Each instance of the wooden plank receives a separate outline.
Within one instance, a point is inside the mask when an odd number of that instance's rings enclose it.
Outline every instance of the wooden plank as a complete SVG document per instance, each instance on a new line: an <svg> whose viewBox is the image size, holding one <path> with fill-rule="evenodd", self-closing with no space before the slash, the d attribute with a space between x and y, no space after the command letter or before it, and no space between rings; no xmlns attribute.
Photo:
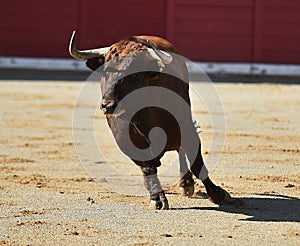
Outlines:
<svg viewBox="0 0 300 246"><path fill-rule="evenodd" d="M264 1L263 8L263 17L261 35L261 52L259 57L254 61L263 62L273 62L296 63L300 63L300 50L299 46L300 40L300 18L299 13L300 9L300 5L299 1L293 1L293 0L284 2L275 0L270 1Z"/></svg>
<svg viewBox="0 0 300 246"><path fill-rule="evenodd" d="M0 56L28 56L51 57L69 57L67 46L72 30L76 28L77 20L78 1L67 0L63 2L56 0L43 2L31 0L25 1L10 0L8 1L1 1L0 27L2 31L0 38Z"/></svg>
<svg viewBox="0 0 300 246"><path fill-rule="evenodd" d="M286 39L292 38L296 38L300 37L300 21L298 22L289 23L283 22L277 22L275 23L271 21L265 21L264 24L265 29L264 34L264 39L269 37L271 38L272 37L276 38L277 37L282 37Z"/></svg>
<svg viewBox="0 0 300 246"><path fill-rule="evenodd" d="M142 5L140 1L134 0L123 1L121 0L116 0L112 2L101 2L97 0L87 0L82 3L80 16L81 16L80 32L81 40L82 40L81 45L86 48L111 45L113 43L125 37L135 35L148 34L166 37L165 24L165 5L164 1L156 0L149 2L143 2Z"/></svg>
<svg viewBox="0 0 300 246"><path fill-rule="evenodd" d="M264 14L264 21L267 21L275 23L287 23L285 24L299 23L300 21L300 14L299 16L300 10L300 6L297 8L269 8L265 7Z"/></svg>
<svg viewBox="0 0 300 246"><path fill-rule="evenodd" d="M178 36L177 43L178 45L185 49L189 47L190 49L194 49L195 55L198 51L198 49L203 48L210 50L213 53L215 49L219 49L230 50L230 52L237 52L237 53L244 49L250 54L251 54L251 50L247 50L251 47L252 43L249 37L236 37L232 38L231 36L223 36L221 40L220 41L220 36L217 35L213 37L213 36L208 37L206 36L193 36L183 35L179 37Z"/></svg>
<svg viewBox="0 0 300 246"><path fill-rule="evenodd" d="M203 61L228 61L232 62L245 61L250 61L252 53L251 52L252 43L250 37L234 37L222 36L222 39L219 35L213 36L197 36L183 35L177 38L177 46L187 58L194 60Z"/></svg>
<svg viewBox="0 0 300 246"><path fill-rule="evenodd" d="M182 5L181 7L177 6L177 9L179 9L176 13L176 19L203 20L203 21L208 20L206 21L213 20L234 20L234 21L238 20L243 21L252 20L253 16L252 15L252 11L248 11L252 8L246 7L242 7L234 6L236 7L226 6L197 6L189 5L185 4L187 5Z"/></svg>
<svg viewBox="0 0 300 246"><path fill-rule="evenodd" d="M248 7L252 7L252 0L242 0L244 1L238 0L225 0L227 1L221 0L181 0L183 1L178 1L178 7L181 7L187 4L189 5L200 6L198 5L205 6L212 6L212 7L216 6L220 7L221 6L240 7L241 6Z"/></svg>
<svg viewBox="0 0 300 246"><path fill-rule="evenodd" d="M267 63L273 63L290 64L299 64L299 52L291 52L276 50L264 50L264 62Z"/></svg>
<svg viewBox="0 0 300 246"><path fill-rule="evenodd" d="M223 35L242 36L250 36L252 33L252 22L225 21L211 21L199 22L195 21L191 22L187 20L181 20L176 26L177 28L176 35L192 34L197 35L210 35L214 36L218 35L219 36Z"/></svg>
<svg viewBox="0 0 300 246"><path fill-rule="evenodd" d="M176 21L175 26L176 46L189 58L197 60L214 61L250 61L252 52L253 17L252 1L220 1L216 0L208 1L194 1L188 0L186 1L178 1L176 7Z"/></svg>
<svg viewBox="0 0 300 246"><path fill-rule="evenodd" d="M300 47L299 45L300 41L300 37L294 38L289 38L282 36L276 36L278 37L271 36L267 36L269 37L264 37L264 43L267 44L269 44L264 47L264 51L270 51L270 50L274 52L279 51L287 51L288 53L293 52L300 53Z"/></svg>
<svg viewBox="0 0 300 246"><path fill-rule="evenodd" d="M268 9L277 8L298 8L300 7L300 3L299 0L290 0L286 1L278 0L267 0L269 1L264 1L264 7Z"/></svg>
<svg viewBox="0 0 300 246"><path fill-rule="evenodd" d="M166 0L166 38L172 42L175 42L175 13L176 15L175 2L176 4L175 0Z"/></svg>
<svg viewBox="0 0 300 246"><path fill-rule="evenodd" d="M263 47L263 8L264 0L254 0L254 27L253 46L253 60L254 62L258 62L262 61Z"/></svg>

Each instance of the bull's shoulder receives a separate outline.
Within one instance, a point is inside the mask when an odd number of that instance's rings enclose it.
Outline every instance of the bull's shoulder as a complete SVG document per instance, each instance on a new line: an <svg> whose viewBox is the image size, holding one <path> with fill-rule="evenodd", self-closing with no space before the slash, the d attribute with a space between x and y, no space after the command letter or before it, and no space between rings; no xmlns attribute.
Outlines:
<svg viewBox="0 0 300 246"><path fill-rule="evenodd" d="M154 36L142 35L137 37L145 40L149 40L157 47L162 50L163 50L174 53L179 54L179 52L175 46L171 43L165 39L160 37Z"/></svg>

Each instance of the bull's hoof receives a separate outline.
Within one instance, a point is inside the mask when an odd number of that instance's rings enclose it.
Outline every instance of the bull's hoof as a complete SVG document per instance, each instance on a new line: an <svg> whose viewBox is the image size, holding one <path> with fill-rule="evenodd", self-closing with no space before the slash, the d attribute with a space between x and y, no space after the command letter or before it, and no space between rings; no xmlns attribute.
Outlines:
<svg viewBox="0 0 300 246"><path fill-rule="evenodd" d="M234 201L231 197L229 193L225 190L218 186L219 187L214 188L213 191L208 193L209 199L212 202L216 204L222 205L229 204L233 204L234 202Z"/></svg>
<svg viewBox="0 0 300 246"><path fill-rule="evenodd" d="M152 200L151 198L149 206L149 210L168 210L169 208L168 200L167 199L157 200Z"/></svg>
<svg viewBox="0 0 300 246"><path fill-rule="evenodd" d="M163 199L161 200L162 204L161 210L169 210L169 204L167 199Z"/></svg>
<svg viewBox="0 0 300 246"><path fill-rule="evenodd" d="M194 184L191 185L183 187L179 187L180 192L181 196L185 196L192 197L194 193Z"/></svg>

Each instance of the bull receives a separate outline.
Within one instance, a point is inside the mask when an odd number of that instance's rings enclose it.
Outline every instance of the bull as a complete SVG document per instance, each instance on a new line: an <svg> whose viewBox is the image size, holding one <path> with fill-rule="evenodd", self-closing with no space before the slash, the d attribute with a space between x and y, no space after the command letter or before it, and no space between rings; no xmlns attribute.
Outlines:
<svg viewBox="0 0 300 246"><path fill-rule="evenodd" d="M169 204L164 191L157 176L157 169L161 164L160 158L168 151L177 151L179 155L180 169L179 187L182 195L192 196L194 192L194 176L202 181L205 187L207 194L212 202L219 204L232 202L228 192L213 183L209 177L201 153L201 143L192 118L189 94L188 73L185 61L180 55L179 51L169 42L163 38L152 36L132 36L115 43L109 47L87 50L78 50L75 44L77 39L74 31L70 41L69 49L70 55L78 60L85 60L88 67L93 70L100 70L101 76L100 83L102 95L102 102L101 106L115 140L121 151L127 155L134 163L140 167L144 178L144 184L150 195L149 209L169 209ZM126 101L126 97L137 91L139 95L136 100ZM187 163L186 156L189 161L190 168ZM141 108L140 105L146 105Z"/></svg>

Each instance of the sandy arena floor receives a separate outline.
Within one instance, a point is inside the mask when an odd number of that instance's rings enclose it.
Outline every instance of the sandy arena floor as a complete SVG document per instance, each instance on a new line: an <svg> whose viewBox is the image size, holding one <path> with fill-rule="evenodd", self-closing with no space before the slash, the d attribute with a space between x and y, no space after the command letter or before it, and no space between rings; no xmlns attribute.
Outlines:
<svg viewBox="0 0 300 246"><path fill-rule="evenodd" d="M73 108L82 84L69 82L1 81L0 86L1 141L0 151L0 245L253 245L257 244L296 245L300 243L300 85L218 83L216 86L224 107L226 119L226 141L219 165L210 174L213 181L225 189L240 202L230 206L218 206L198 196L192 198L180 197L175 186L169 187L167 193L171 209L167 211L147 211L148 197L120 194L99 185L86 170L77 157L74 144L72 129ZM107 161L125 176L115 180L117 186L126 180L126 176L136 177L138 169L129 160L119 153L113 142L101 112L96 112L96 136ZM197 97L192 92L193 112L200 122L204 156L211 155L209 147L211 139L209 115ZM143 184L138 178L134 188L144 191ZM167 163L175 156L170 154L163 159ZM192 83L193 88L200 89L202 83ZM88 108L96 108L92 103L81 106ZM95 159L93 164L101 165L101 161ZM198 185L198 189L204 191L203 186Z"/></svg>

